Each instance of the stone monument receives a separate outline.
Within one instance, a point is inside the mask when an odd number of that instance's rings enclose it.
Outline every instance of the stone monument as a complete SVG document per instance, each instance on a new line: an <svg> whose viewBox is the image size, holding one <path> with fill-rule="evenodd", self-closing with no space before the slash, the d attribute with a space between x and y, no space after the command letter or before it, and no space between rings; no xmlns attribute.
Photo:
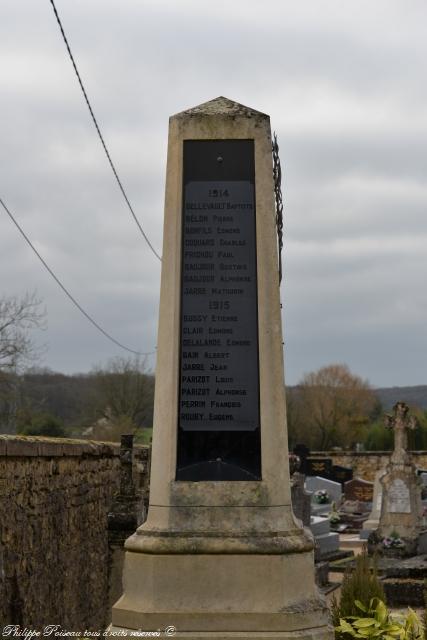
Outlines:
<svg viewBox="0 0 427 640"><path fill-rule="evenodd" d="M393 407L394 415L387 415L385 421L387 427L394 429L394 450L384 473L380 479L383 488L379 524L376 536L381 540L389 539L396 540L395 546L401 554L409 555L419 552L424 545L424 531L422 513L421 488L421 482L416 473L416 469L408 453L407 430L416 428L416 421L414 417L408 415L409 409L405 403L399 402Z"/></svg>
<svg viewBox="0 0 427 640"><path fill-rule="evenodd" d="M380 469L375 474L373 494L372 509L368 519L363 523L360 535L361 539L367 539L372 531L378 530L382 503L382 494L383 490L381 482L382 476L386 473L386 469Z"/></svg>
<svg viewBox="0 0 427 640"><path fill-rule="evenodd" d="M332 638L326 607L314 583L313 538L292 516L284 390L282 339L269 116L221 97L170 118L152 456L150 504L147 521L127 540L124 573L124 594L113 608L111 631L131 637L135 630L158 631L181 640L242 638L253 640Z"/></svg>
<svg viewBox="0 0 427 640"><path fill-rule="evenodd" d="M305 490L305 478L303 474L297 471L291 476L291 494L292 506L295 517L302 521L303 526L310 527L311 507L311 503L312 493Z"/></svg>

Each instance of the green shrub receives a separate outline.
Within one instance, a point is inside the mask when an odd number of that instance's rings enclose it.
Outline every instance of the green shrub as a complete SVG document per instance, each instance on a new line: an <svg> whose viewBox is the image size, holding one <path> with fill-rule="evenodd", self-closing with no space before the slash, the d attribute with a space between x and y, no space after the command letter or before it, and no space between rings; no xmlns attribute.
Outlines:
<svg viewBox="0 0 427 640"><path fill-rule="evenodd" d="M355 566L353 570L348 569L344 575L341 590L341 595L339 605L334 597L332 604L332 615L334 626L339 625L339 619L351 616L359 615L359 610L355 602L358 601L365 607L369 607L371 600L375 598L385 602L385 594L381 583L378 578L377 571L376 559L370 559L366 551L355 557Z"/></svg>
<svg viewBox="0 0 427 640"><path fill-rule="evenodd" d="M420 620L414 611L409 607L406 616L391 616L386 606L383 601L377 598L373 598L367 607L357 600L354 603L356 608L366 615L348 616L339 620L339 624L335 629L338 638L359 638L363 640L377 639L382 640L423 640L423 629Z"/></svg>
<svg viewBox="0 0 427 640"><path fill-rule="evenodd" d="M40 413L32 416L30 423L25 425L24 427L20 429L20 434L25 435L36 435L54 437L66 437L66 432L61 421L56 417L47 413Z"/></svg>

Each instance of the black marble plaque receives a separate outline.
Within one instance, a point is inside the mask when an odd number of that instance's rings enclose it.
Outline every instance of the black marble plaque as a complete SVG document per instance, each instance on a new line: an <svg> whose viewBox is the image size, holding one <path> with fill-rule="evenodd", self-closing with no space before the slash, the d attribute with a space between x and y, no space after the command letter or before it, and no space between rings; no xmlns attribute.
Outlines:
<svg viewBox="0 0 427 640"><path fill-rule="evenodd" d="M309 457L306 459L305 472L307 476L317 476L325 478L330 480L332 469L332 460L325 458L313 458Z"/></svg>
<svg viewBox="0 0 427 640"><path fill-rule="evenodd" d="M260 473L260 436L256 242L256 225L253 140L189 141L184 143L184 168L182 236L180 385L178 420L178 479L250 479L248 474ZM193 473L195 464L199 472Z"/></svg>
<svg viewBox="0 0 427 640"><path fill-rule="evenodd" d="M257 301L255 249L255 216L254 185L248 181L192 181L185 186L182 275L180 424L184 430L255 430L259 425Z"/></svg>
<svg viewBox="0 0 427 640"><path fill-rule="evenodd" d="M332 480L343 484L353 479L353 469L345 467L338 465L332 465L332 468L330 478Z"/></svg>

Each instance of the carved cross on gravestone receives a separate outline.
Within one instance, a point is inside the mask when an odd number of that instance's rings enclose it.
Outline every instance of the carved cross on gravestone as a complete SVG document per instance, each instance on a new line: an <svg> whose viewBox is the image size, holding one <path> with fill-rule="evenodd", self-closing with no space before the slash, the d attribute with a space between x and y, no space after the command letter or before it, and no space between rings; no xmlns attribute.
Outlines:
<svg viewBox="0 0 427 640"><path fill-rule="evenodd" d="M416 428L417 424L416 417L408 415L409 407L403 402L398 402L393 406L394 415L386 414L385 417L385 425L386 427L394 430L394 450L391 459L392 463L403 464L407 461L408 437L407 430Z"/></svg>

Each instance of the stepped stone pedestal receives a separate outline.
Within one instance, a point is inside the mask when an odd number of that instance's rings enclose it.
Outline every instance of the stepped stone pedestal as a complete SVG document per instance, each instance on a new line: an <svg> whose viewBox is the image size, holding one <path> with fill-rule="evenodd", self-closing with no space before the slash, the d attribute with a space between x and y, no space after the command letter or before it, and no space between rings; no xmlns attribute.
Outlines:
<svg viewBox="0 0 427 640"><path fill-rule="evenodd" d="M172 117L170 121L153 439L150 502L147 521L127 540L124 573L124 594L113 608L111 631L130 638L137 631L156 631L182 640L211 639L279 640L284 638L330 640L333 636L325 603L314 582L313 538L292 514L288 463L281 325L269 117L222 97ZM232 320L218 321L228 331L212 346L203 351L198 340L204 340L220 306ZM184 309L206 303L206 322L197 325L201 339L186 338L182 332L197 314ZM196 286L204 291L191 297L186 273L213 272L215 279ZM191 263L190 238L209 239L204 249L213 256ZM218 295L213 288L231 273L250 280L222 281L222 287L244 292ZM220 398L240 403L231 410L213 409ZM189 362L203 364L191 379L184 372ZM251 235L241 231L252 218L254 246L250 249ZM201 403L196 410L183 412L189 398ZM242 317L241 310L254 303L253 318ZM249 149L242 155L242 166L234 154L239 146ZM212 372L217 362L226 362L221 376ZM247 321L253 322L257 333L249 339ZM254 164L253 179L240 168ZM212 209L209 198L216 198L221 206ZM186 264L211 265L215 267L187 268ZM253 392L249 390L253 374L257 384ZM232 256L218 256L227 247ZM247 244L222 244L231 239ZM256 371L249 363L255 354ZM195 149L204 151L200 156L192 156ZM230 219L220 221L219 216L226 213ZM248 395L234 393L249 388ZM189 215L206 216L197 221Z"/></svg>

